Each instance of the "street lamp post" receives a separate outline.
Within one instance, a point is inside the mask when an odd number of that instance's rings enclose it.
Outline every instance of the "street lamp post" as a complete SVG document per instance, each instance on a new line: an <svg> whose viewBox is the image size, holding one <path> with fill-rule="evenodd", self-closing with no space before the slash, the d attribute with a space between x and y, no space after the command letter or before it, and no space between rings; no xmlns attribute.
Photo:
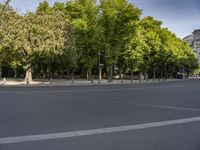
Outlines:
<svg viewBox="0 0 200 150"><path fill-rule="evenodd" d="M101 67L100 64L101 66L100 62L101 64L100 59L101 55L101 51L99 51L98 54L98 83L100 83L101 73Z"/></svg>

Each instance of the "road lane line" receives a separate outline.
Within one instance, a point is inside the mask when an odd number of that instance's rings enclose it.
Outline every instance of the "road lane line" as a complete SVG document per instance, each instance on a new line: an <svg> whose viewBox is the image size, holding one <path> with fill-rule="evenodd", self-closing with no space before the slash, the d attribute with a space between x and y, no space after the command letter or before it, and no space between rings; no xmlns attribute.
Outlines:
<svg viewBox="0 0 200 150"><path fill-rule="evenodd" d="M136 104L138 103L134 104L133 102L133 105L144 106L145 107L160 108L168 109L177 110L189 111L198 112L200 111L199 109L192 108L182 107L171 106L165 105L160 105L146 104Z"/></svg>
<svg viewBox="0 0 200 150"><path fill-rule="evenodd" d="M194 122L200 122L200 116L198 117L197 117L181 119L166 121L156 122L140 124L123 126L115 127L104 128L96 129L84 130L59 133L46 134L32 135L26 136L10 137L4 138L0 138L0 144L9 144L14 143L29 142L33 141L50 140L57 139L70 138L84 136L102 134L113 133L120 132L137 130L144 129L159 127L174 125L189 123Z"/></svg>
<svg viewBox="0 0 200 150"><path fill-rule="evenodd" d="M156 105L152 104L145 104L139 103L129 102L115 101L111 101L111 103L116 104L122 104L126 105L125 104L127 105L140 106L144 107L157 108L169 109L173 110L177 110L188 111L199 112L200 110L200 109L199 109L184 107L171 106L167 105L160 105L154 104Z"/></svg>
<svg viewBox="0 0 200 150"><path fill-rule="evenodd" d="M166 105L149 104L137 103L133 102L117 101L104 101L91 99L87 99L88 101L93 102L103 102L115 104L126 105L139 106L143 107L158 108L169 109L174 110L185 111L200 112L200 109L185 107L172 106Z"/></svg>

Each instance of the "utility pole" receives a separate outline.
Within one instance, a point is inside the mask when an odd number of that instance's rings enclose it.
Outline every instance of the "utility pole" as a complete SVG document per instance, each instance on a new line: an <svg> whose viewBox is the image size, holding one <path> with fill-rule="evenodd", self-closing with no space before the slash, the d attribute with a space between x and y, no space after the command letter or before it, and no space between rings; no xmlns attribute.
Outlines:
<svg viewBox="0 0 200 150"><path fill-rule="evenodd" d="M101 65L100 67L101 63L100 61L101 57L101 51L99 51L98 54L98 83L100 83L101 73Z"/></svg>

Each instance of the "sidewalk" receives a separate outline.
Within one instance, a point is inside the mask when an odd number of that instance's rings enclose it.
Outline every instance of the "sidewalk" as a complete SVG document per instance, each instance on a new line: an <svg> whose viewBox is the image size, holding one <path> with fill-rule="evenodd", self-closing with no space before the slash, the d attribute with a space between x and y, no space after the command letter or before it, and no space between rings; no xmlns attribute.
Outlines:
<svg viewBox="0 0 200 150"><path fill-rule="evenodd" d="M61 79L45 80L37 80L37 79L32 81L29 85L27 85L25 81L21 79L22 80L18 79L17 80L13 79L0 79L0 86L12 86L16 87L20 86L64 86L81 85L102 85L119 84L135 84L154 83L163 82L180 81L185 81L182 79L174 79L160 80L156 79L154 82L152 79L147 80L149 81L144 81L144 79L141 83L139 80L133 80L133 82L130 81L132 80L123 80L123 82L120 80L113 80L112 82L108 82L108 81L104 79L100 80L100 83L98 83L98 80L88 81L90 80L73 80L75 81L65 79Z"/></svg>

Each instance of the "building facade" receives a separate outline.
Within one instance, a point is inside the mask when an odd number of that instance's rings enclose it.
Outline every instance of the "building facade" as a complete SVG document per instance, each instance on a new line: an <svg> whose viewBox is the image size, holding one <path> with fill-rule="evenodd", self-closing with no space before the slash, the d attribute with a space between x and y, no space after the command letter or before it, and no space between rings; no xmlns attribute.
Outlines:
<svg viewBox="0 0 200 150"><path fill-rule="evenodd" d="M196 30L194 30L192 34L193 35L189 35L183 38L183 41L184 39L187 43L188 41L188 43L193 49L197 56L200 62L200 29Z"/></svg>

